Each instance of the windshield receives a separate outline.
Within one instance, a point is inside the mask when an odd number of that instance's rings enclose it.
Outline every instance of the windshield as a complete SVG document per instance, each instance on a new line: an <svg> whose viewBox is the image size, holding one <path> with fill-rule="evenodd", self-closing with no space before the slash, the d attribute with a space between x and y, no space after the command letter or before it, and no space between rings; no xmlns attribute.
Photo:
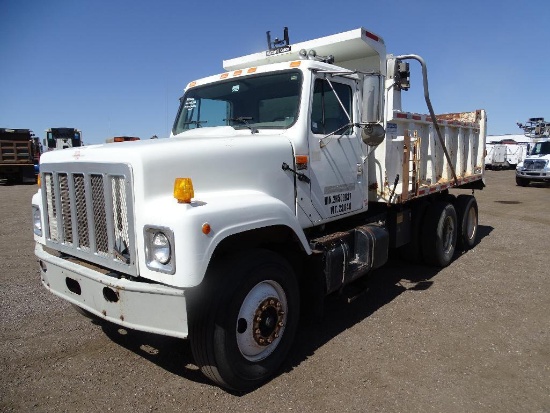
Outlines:
<svg viewBox="0 0 550 413"><path fill-rule="evenodd" d="M537 142L534 146L531 152L531 155L545 155L550 154L550 141L546 141L548 142Z"/></svg>
<svg viewBox="0 0 550 413"><path fill-rule="evenodd" d="M275 73L255 75L237 78L189 89L181 99L180 107L172 131L174 135L194 128L221 126L231 126L236 129L288 128L297 120L302 80L302 73L298 70L290 70Z"/></svg>

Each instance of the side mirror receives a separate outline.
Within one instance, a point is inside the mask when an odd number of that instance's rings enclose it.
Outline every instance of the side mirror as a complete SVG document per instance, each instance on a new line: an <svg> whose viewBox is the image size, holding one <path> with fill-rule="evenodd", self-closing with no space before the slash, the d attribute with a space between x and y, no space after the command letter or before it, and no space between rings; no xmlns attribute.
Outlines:
<svg viewBox="0 0 550 413"><path fill-rule="evenodd" d="M382 103L383 97L382 79L380 75L365 75L363 79L363 91L361 117L361 124L365 125L361 133L361 138L366 145L373 146L379 145L385 139L385 131L382 125L383 117L382 111L383 105Z"/></svg>
<svg viewBox="0 0 550 413"><path fill-rule="evenodd" d="M382 94L381 92L382 88L381 84L382 80L380 75L365 75L363 81L363 86L361 116L361 123L379 123L382 118L381 110L382 108Z"/></svg>
<svg viewBox="0 0 550 413"><path fill-rule="evenodd" d="M366 145L373 146L377 146L382 143L385 137L385 131L382 125L378 124L367 124L363 129L361 133L361 137L363 141Z"/></svg>

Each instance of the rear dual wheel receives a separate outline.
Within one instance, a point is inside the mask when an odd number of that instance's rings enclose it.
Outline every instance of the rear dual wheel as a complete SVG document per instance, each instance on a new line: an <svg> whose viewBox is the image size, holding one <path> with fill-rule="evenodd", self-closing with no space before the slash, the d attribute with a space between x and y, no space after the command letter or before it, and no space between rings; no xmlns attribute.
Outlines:
<svg viewBox="0 0 550 413"><path fill-rule="evenodd" d="M421 236L423 220L426 210L430 204L425 200L420 200L412 206L411 215L411 237L410 242L398 248L399 253L402 258L407 261L416 264L422 263L421 240Z"/></svg>
<svg viewBox="0 0 550 413"><path fill-rule="evenodd" d="M465 251L473 248L477 240L478 224L478 209L477 202L474 196L468 195L458 195L454 204L456 210L459 228L457 240L457 247L460 249Z"/></svg>
<svg viewBox="0 0 550 413"><path fill-rule="evenodd" d="M451 203L443 201L436 201L428 206L425 213L424 221L421 238L421 247L423 259L426 264L441 267L448 266L454 256L457 240L457 215L454 207Z"/></svg>

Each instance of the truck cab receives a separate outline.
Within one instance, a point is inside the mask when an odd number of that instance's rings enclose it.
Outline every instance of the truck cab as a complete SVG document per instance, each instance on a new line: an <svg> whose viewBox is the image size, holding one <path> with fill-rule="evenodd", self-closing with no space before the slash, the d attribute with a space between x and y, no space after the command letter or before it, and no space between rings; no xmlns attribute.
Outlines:
<svg viewBox="0 0 550 413"><path fill-rule="evenodd" d="M516 183L520 186L527 186L533 182L550 182L550 139L546 138L534 143L528 156L516 166Z"/></svg>
<svg viewBox="0 0 550 413"><path fill-rule="evenodd" d="M520 186L527 186L532 182L550 182L550 122L545 121L543 117L530 118L524 124L520 123L516 124L524 130L524 134L531 139L532 144L528 156L521 162L517 164L516 171L516 184Z"/></svg>
<svg viewBox="0 0 550 413"><path fill-rule="evenodd" d="M283 48L224 61L227 73L191 82L185 91L171 136L184 138L196 134L208 134L248 136L259 145L265 140L275 138L287 145L289 155L279 162L282 169L284 163L289 178L296 178L296 205L291 205L303 227L310 227L367 209L369 184L366 163L369 147L361 140L361 130L366 126L383 129L383 78L386 71L384 42L377 36L362 29L327 38ZM362 100L369 101L369 113L362 114Z"/></svg>
<svg viewBox="0 0 550 413"><path fill-rule="evenodd" d="M46 130L46 137L44 140L44 145L48 151L60 149L64 149L82 146L82 131L72 128L61 127L59 128L51 128Z"/></svg>

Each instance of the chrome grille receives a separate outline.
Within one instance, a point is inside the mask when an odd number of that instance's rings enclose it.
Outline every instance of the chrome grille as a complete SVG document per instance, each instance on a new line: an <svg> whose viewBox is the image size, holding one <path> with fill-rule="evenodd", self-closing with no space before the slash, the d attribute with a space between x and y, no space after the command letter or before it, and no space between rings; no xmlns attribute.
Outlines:
<svg viewBox="0 0 550 413"><path fill-rule="evenodd" d="M530 170L539 170L545 168L546 164L547 164L547 160L526 160L525 159L524 164L525 169Z"/></svg>
<svg viewBox="0 0 550 413"><path fill-rule="evenodd" d="M80 163L65 165L41 165L43 202L45 208L47 245L62 252L102 266L129 274L137 275L134 240L132 184L130 167L126 165L115 165Z"/></svg>
<svg viewBox="0 0 550 413"><path fill-rule="evenodd" d="M67 180L68 180L67 174L62 173L58 175L59 183L59 187L60 197L62 209L62 221L71 223L72 219L70 205L69 188ZM72 225L63 225L64 238L68 245L73 245Z"/></svg>
<svg viewBox="0 0 550 413"><path fill-rule="evenodd" d="M103 180L103 175L91 175L91 183L92 199L94 223L95 237L97 252L99 253L108 254L108 239L106 218L105 203Z"/></svg>
<svg viewBox="0 0 550 413"><path fill-rule="evenodd" d="M77 234L79 241L79 245L82 250L89 251L90 247L88 224L86 210L85 187L84 174L73 174L73 183L75 190L75 209L77 225Z"/></svg>

